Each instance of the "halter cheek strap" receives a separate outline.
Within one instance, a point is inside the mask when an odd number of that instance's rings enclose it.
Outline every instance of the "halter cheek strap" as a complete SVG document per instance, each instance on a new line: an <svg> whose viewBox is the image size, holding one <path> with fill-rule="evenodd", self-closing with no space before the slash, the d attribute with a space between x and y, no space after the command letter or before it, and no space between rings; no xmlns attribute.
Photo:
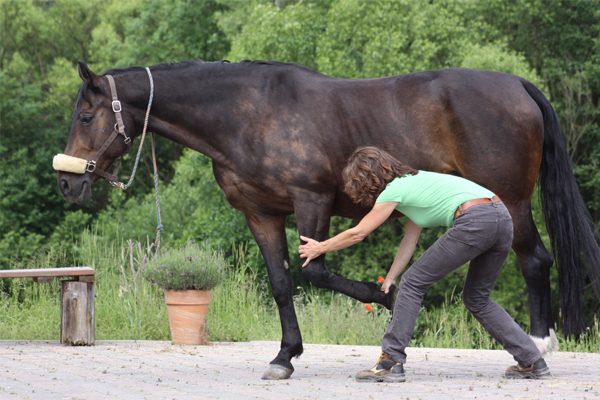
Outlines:
<svg viewBox="0 0 600 400"><path fill-rule="evenodd" d="M124 136L124 143L128 145L127 151L131 150L130 149L131 143L131 138L127 136L125 132L124 125L121 113L122 109L121 103L118 99L115 82L113 77L111 75L107 75L107 77L110 87L112 99L112 108L116 118L116 123L114 131L118 131L118 133Z"/></svg>
<svg viewBox="0 0 600 400"><path fill-rule="evenodd" d="M116 123L112 133L93 158L86 166L86 171L95 173L108 181L112 184L118 182L117 174L120 165L120 161L112 175L96 167L97 163L104 153L111 145L118 135L122 135L124 138L124 142L127 146L127 152L129 152L131 147L131 138L126 135L121 111L122 113L122 108L121 103L118 99L114 78L110 75L107 75L111 93L112 101L112 107L114 114L115 112Z"/></svg>

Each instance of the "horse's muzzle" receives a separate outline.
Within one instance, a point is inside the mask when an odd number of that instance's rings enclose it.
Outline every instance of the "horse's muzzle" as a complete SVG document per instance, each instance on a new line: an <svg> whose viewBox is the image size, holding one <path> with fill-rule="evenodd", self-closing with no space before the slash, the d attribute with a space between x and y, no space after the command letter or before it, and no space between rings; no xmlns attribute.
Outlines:
<svg viewBox="0 0 600 400"><path fill-rule="evenodd" d="M91 187L89 179L69 173L59 172L58 179L58 186L65 200L72 203L81 204L87 203L91 197Z"/></svg>

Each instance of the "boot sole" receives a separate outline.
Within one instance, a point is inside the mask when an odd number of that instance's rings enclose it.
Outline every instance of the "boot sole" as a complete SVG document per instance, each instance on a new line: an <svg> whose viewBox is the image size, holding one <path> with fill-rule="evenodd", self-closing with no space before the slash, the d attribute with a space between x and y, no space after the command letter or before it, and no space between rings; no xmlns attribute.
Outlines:
<svg viewBox="0 0 600 400"><path fill-rule="evenodd" d="M392 383L397 382L404 382L406 381L406 377L405 374L399 375L400 374L397 374L393 375L385 375L383 381L386 382Z"/></svg>
<svg viewBox="0 0 600 400"><path fill-rule="evenodd" d="M371 375L361 376L355 376L355 382L385 382L389 383L400 382L405 382L406 378L405 374L400 375L396 374L392 376L391 373L390 375L378 376Z"/></svg>
<svg viewBox="0 0 600 400"><path fill-rule="evenodd" d="M549 368L544 368L537 371L530 371L524 372L514 371L506 372L504 375L505 378L510 379L548 379L552 377Z"/></svg>

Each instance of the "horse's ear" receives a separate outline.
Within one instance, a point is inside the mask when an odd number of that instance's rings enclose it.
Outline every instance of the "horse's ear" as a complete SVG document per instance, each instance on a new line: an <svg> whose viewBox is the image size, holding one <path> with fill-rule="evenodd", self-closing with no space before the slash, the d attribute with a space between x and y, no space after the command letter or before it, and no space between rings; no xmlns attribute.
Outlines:
<svg viewBox="0 0 600 400"><path fill-rule="evenodd" d="M83 61L78 61L79 66L78 71L80 76L82 80L87 81L92 88L99 88L101 80L101 78L92 71L89 68Z"/></svg>

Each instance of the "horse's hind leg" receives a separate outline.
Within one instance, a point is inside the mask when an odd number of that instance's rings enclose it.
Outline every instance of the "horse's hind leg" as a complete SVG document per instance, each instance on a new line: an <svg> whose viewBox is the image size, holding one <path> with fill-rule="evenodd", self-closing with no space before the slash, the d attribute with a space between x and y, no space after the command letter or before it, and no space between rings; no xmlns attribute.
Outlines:
<svg viewBox="0 0 600 400"><path fill-rule="evenodd" d="M550 270L553 263L553 256L547 251L542 242L532 217L530 205L526 204L512 205L507 205L513 218L514 234L513 249L516 253L520 266L521 271L526 281L529 295L531 329L530 334L538 347L543 354L558 350L558 344L553 327L553 320L551 303Z"/></svg>
<svg viewBox="0 0 600 400"><path fill-rule="evenodd" d="M293 287L291 273L289 269L289 255L287 247L287 240L285 234L285 216L269 216L246 213L247 223L260 249L266 264L274 298L278 307L282 329L282 338L280 350L276 358L271 361L269 367L262 377L264 379L286 379L290 377L294 370L291 359L302 354L303 350L301 335L296 316L291 292Z"/></svg>

